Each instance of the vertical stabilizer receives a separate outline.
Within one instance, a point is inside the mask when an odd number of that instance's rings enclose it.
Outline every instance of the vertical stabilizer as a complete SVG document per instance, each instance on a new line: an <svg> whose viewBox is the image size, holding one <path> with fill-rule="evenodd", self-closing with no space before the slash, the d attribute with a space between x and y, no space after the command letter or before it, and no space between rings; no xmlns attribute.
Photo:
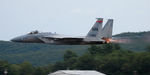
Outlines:
<svg viewBox="0 0 150 75"><path fill-rule="evenodd" d="M101 38L102 30L103 18L97 18L97 20L93 27L91 29L88 33L84 40L87 41L101 41L102 36Z"/></svg>
<svg viewBox="0 0 150 75"><path fill-rule="evenodd" d="M108 19L107 23L105 25L102 30L103 33L102 34L103 38L112 38L112 34L113 26L113 19Z"/></svg>

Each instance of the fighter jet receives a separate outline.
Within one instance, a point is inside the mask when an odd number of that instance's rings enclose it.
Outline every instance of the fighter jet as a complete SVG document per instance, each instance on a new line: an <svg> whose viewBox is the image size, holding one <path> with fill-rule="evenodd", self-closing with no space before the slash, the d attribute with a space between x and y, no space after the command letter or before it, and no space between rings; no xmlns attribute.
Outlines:
<svg viewBox="0 0 150 75"><path fill-rule="evenodd" d="M102 26L103 24L103 18L97 18L97 19L95 23L86 36L82 37L74 37L70 36L62 35L56 33L46 32L41 32L35 31L28 33L28 34L16 37L11 40L13 42L31 43L44 43L48 44L63 45L81 45L96 44L101 44L110 43L110 39L112 38L113 20L114 19L108 19L108 20L104 27Z"/></svg>

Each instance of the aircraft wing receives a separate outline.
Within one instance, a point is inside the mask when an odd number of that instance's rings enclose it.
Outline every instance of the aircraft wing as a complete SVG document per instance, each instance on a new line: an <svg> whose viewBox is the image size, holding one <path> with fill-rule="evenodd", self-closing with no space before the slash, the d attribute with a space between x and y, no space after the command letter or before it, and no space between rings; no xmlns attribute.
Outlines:
<svg viewBox="0 0 150 75"><path fill-rule="evenodd" d="M45 43L55 43L62 42L60 43L65 42L65 43L68 42L72 42L70 41L74 42L77 41L78 42L84 39L81 37L62 37L56 36L58 37L54 36L56 37L39 37L39 39Z"/></svg>

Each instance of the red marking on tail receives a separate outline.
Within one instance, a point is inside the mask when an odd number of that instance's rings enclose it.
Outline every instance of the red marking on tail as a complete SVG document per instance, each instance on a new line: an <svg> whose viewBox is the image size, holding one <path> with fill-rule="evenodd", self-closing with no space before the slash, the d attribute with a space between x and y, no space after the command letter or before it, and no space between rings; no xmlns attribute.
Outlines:
<svg viewBox="0 0 150 75"><path fill-rule="evenodd" d="M97 21L95 22L101 23L104 21Z"/></svg>

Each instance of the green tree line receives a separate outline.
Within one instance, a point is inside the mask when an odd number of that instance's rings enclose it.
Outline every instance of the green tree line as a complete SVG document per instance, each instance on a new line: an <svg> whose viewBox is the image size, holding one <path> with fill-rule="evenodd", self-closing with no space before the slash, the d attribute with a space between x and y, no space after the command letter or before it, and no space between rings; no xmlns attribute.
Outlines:
<svg viewBox="0 0 150 75"><path fill-rule="evenodd" d="M56 62L53 66L53 70L51 71L63 70L61 69L66 70L66 69L75 70L96 70L100 72L104 73L108 75L134 75L135 73L139 75L150 75L150 46L147 47L148 51L146 52L136 52L128 50L120 49L122 48L118 45L120 44L108 44L104 45L99 45L101 46L96 45L92 45L92 46L88 48L88 52L86 53L81 56L77 56L77 54L76 54L70 50L66 51L66 53L64 55L64 60L62 61Z"/></svg>
<svg viewBox="0 0 150 75"><path fill-rule="evenodd" d="M104 45L93 45L89 47L87 52L80 56L79 56L74 52L71 50L67 50L64 55L62 61L59 61L53 64L49 64L46 66L34 66L29 63L30 62L25 62L18 64L11 64L5 61L0 61L0 75L4 75L4 71L6 70L8 71L8 75L46 75L52 72L54 72L58 70L96 70L100 72L104 73L108 75L134 75L134 73L137 73L139 75L150 75L150 46L147 47L147 52L136 52L128 50L120 49L122 48L118 45L120 44L106 44Z"/></svg>

